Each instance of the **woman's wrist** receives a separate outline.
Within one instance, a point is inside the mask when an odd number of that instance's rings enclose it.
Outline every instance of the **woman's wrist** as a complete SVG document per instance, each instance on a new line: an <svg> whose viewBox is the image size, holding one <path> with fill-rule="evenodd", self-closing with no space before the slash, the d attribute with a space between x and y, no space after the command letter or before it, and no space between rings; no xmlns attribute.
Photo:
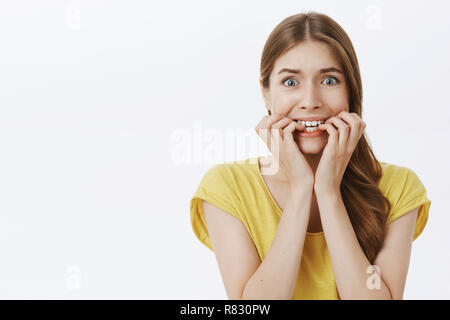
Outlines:
<svg viewBox="0 0 450 320"><path fill-rule="evenodd" d="M312 195L314 191L313 183L304 183L302 184L291 184L289 190L290 196L293 196L294 198L298 198L302 195L308 196L312 196Z"/></svg>

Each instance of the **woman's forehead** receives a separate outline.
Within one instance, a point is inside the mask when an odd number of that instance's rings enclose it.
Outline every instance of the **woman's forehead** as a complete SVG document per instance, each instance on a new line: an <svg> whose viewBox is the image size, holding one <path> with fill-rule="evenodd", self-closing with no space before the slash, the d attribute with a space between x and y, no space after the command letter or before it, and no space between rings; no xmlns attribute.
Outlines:
<svg viewBox="0 0 450 320"><path fill-rule="evenodd" d="M339 64L331 49L327 44L321 43L300 43L286 52L277 59L274 65L274 70L278 71L284 68L299 69L307 73L316 72L323 68L334 67L340 69Z"/></svg>

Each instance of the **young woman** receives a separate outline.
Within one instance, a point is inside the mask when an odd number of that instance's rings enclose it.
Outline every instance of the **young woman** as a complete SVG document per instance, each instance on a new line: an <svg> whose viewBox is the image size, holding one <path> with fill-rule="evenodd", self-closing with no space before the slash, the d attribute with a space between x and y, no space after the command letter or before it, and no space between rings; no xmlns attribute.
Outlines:
<svg viewBox="0 0 450 320"><path fill-rule="evenodd" d="M365 124L362 120L362 87L357 58L350 39L343 29L333 20L324 14L309 12L291 16L282 21L271 33L263 50L261 64L261 87L268 114L262 118L255 129L271 151L272 157L258 157L239 162L229 162L213 166L205 175L191 200L190 207L192 228L200 241L215 252L222 279L229 299L402 299L409 263L412 244L425 227L431 202L427 197L426 190L416 174L409 168L381 162L376 159L364 134Z"/></svg>

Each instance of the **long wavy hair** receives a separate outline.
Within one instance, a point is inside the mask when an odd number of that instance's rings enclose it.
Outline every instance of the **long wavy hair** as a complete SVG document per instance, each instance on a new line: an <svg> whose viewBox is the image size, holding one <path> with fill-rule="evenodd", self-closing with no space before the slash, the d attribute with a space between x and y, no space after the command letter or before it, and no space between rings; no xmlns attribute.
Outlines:
<svg viewBox="0 0 450 320"><path fill-rule="evenodd" d="M263 88L270 89L270 77L276 59L291 48L303 41L310 40L323 42L329 46L339 61L344 72L349 91L349 112L355 112L362 118L362 85L358 61L351 40L341 26L327 15L311 11L293 15L285 19L275 27L266 41L261 58L260 72ZM355 233L361 248L372 265L384 242L386 224L391 207L389 200L384 196L378 185L382 175L382 166L376 158L364 133L361 137L354 151L344 174L340 188L341 194Z"/></svg>

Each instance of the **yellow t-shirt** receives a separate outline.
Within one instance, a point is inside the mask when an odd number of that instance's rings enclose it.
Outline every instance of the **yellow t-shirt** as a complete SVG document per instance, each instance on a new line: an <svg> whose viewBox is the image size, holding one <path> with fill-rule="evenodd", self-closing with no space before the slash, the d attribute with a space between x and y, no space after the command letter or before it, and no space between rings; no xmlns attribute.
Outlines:
<svg viewBox="0 0 450 320"><path fill-rule="evenodd" d="M241 161L233 161L215 165L206 172L190 202L190 215L192 228L198 239L209 248L213 250L208 234L203 215L201 200L205 200L240 220L246 228L254 243L262 262L271 246L281 217L282 211L272 196L259 171L258 156ZM299 272L293 299L321 299L339 299L332 266L323 231L316 233L307 232L305 239ZM416 174L409 168L381 162L383 174L379 184L380 188L392 205L387 224L415 208L420 207L414 233L413 241L421 234L426 224L431 201L427 198L426 189Z"/></svg>

